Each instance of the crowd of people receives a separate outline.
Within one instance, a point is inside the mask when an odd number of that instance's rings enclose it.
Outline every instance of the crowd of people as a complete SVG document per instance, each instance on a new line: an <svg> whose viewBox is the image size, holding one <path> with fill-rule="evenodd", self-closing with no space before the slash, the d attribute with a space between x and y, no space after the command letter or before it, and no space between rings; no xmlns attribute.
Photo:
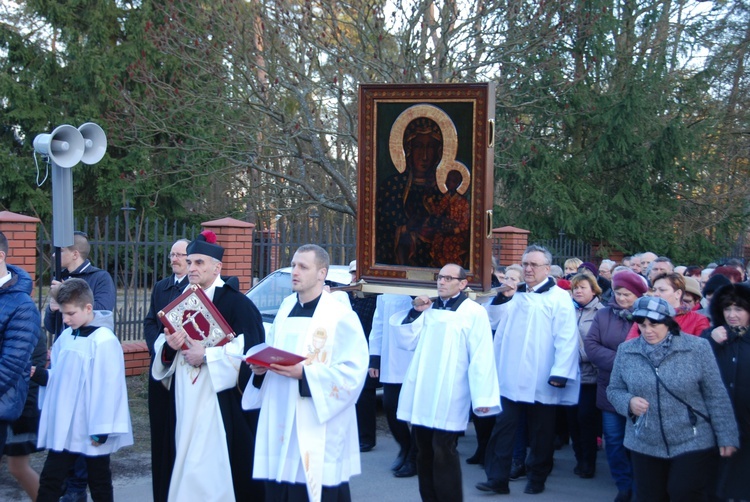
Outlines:
<svg viewBox="0 0 750 502"><path fill-rule="evenodd" d="M669 258L649 252L596 264L573 258L556 267L548 250L535 244L525 249L520 264L493 267L494 296L469 298L467 270L455 263L443 263L436 278L437 297L384 294L372 298L329 289L325 282L331 259L321 247L310 244L299 247L292 260L292 294L283 302L270 329L265 330L257 307L239 290L237 279L221 275L224 250L209 231L192 240L177 240L169 253L173 273L155 285L143 328L152 361L149 384L153 497L155 501L209 500L350 501L349 479L360 472L360 455L376 447L374 387L383 385L383 409L399 452L390 467L396 478L416 476L422 500L455 502L463 499L461 462L455 446L471 420L476 428L477 449L465 462L482 466L487 478L475 487L483 493L509 494L512 480L526 477L525 494L541 494L554 467L555 450L571 440L576 463L573 473L586 480L596 476L597 455L603 448L614 484L615 502L750 500L750 489L743 476L750 471L750 291L744 264L734 260L705 267L675 266ZM9 457L8 467L32 500L85 501L87 486L94 501L114 500L109 455L133 443L121 347L113 331L114 287L108 274L88 262L89 245L85 234L76 233L73 244L61 250L64 277L53 283L43 322L31 298L31 279L22 269L7 264L8 242L0 232L0 451ZM183 327L165 326L159 312L191 288L199 288L235 334L219 340L191 338ZM296 363L245 363L245 354L265 346L303 358ZM49 450L41 475L28 466L31 452ZM47 363L44 326L54 342ZM351 262L352 282L356 280L356 262Z"/></svg>

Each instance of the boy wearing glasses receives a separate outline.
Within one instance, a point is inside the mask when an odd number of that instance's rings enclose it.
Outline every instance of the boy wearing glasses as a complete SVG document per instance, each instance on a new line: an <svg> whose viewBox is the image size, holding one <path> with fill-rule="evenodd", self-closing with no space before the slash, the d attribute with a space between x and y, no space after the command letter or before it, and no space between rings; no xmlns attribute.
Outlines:
<svg viewBox="0 0 750 502"><path fill-rule="evenodd" d="M432 299L426 296L416 296L411 310L398 312L391 317L390 324L398 334L398 343L401 348L415 352L402 386L397 414L398 419L412 423L417 445L417 469L420 493L424 500L447 501L463 501L460 461L456 448L459 433L466 429L468 422L467 410L471 407L478 417L500 413L499 393L489 320L486 311L463 292L468 283L465 270L455 263L443 266L437 278L438 299Z"/></svg>

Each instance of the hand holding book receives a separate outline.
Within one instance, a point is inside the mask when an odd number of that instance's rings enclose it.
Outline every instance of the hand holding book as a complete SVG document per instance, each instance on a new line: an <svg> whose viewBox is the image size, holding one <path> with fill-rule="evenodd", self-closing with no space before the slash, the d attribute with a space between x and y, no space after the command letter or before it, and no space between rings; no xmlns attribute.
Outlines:
<svg viewBox="0 0 750 502"><path fill-rule="evenodd" d="M279 349L270 346L265 343L261 343L250 348L244 356L229 354L233 357L243 358L247 364L250 364L270 368L272 364L283 366L293 366L305 360L305 357Z"/></svg>

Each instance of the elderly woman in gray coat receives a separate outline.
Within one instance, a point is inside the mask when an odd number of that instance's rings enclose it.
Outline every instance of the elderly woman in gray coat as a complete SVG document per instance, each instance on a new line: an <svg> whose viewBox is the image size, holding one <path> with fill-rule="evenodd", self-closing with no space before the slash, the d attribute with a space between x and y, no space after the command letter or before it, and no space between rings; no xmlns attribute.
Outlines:
<svg viewBox="0 0 750 502"><path fill-rule="evenodd" d="M619 414L628 417L624 444L631 451L635 482L636 498L639 502L662 501L702 501L707 497L718 457L717 452L723 457L732 456L739 444L738 431L728 394L722 382L714 356L707 341L696 337L680 335L679 327L674 320L675 311L665 300L655 297L642 297L634 305L633 317L639 328L641 336L623 344L618 348L607 396Z"/></svg>

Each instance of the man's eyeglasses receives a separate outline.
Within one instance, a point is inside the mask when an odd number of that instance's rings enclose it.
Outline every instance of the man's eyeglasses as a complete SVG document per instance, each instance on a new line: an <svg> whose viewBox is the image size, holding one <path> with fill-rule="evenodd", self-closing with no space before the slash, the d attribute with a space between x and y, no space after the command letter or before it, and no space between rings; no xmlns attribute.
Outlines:
<svg viewBox="0 0 750 502"><path fill-rule="evenodd" d="M437 275L437 281L439 281L443 280L447 282L450 282L454 280L463 280L462 278L450 276L448 275Z"/></svg>
<svg viewBox="0 0 750 502"><path fill-rule="evenodd" d="M534 269L546 266L548 266L548 264L542 264L526 262L522 262L521 264L522 268L529 268L529 267Z"/></svg>
<svg viewBox="0 0 750 502"><path fill-rule="evenodd" d="M186 257L188 255L185 253L171 253L167 256L171 259L176 258Z"/></svg>

